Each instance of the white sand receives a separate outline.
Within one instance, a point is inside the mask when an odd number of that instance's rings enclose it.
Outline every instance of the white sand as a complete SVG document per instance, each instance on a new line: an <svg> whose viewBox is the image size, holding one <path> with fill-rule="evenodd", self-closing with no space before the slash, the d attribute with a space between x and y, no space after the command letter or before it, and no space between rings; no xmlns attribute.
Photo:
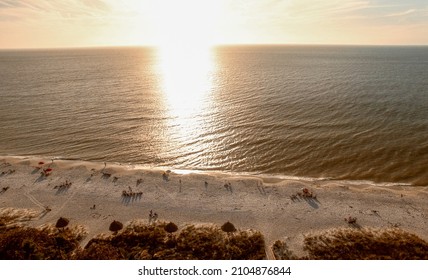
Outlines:
<svg viewBox="0 0 428 280"><path fill-rule="evenodd" d="M7 173L0 176L0 191L4 188L10 187L0 195L0 209L10 208L27 209L40 213L25 223L32 226L53 223L61 216L69 218L71 224L84 225L89 233L83 241L83 245L98 233L108 233L108 226L114 219L126 223L134 219L142 219L148 221L150 209L158 214L160 220L172 221L181 226L191 223L214 223L220 225L229 220L239 229L255 229L261 231L270 247L275 240L285 240L293 251L301 254L303 235L334 227L349 227L343 219L350 216L356 217L358 225L364 227L390 227L397 226L428 240L428 186L419 187L395 185L383 186L360 182L297 180L252 176L240 176L218 173L196 173L180 174L174 171L169 174L169 181L163 179L163 170L147 169L108 163L104 170L104 163L56 160L52 164L51 159L15 157L0 157L0 172ZM289 197L303 189L308 188L317 195L317 199L303 199L293 200ZM44 168L53 168L52 174L44 178L36 168L40 160L45 162ZM141 197L122 197L122 191L142 192ZM63 184L67 180L73 183L70 187L61 189L53 187ZM231 185L231 190L223 187L228 181ZM102 172L112 173L110 177L103 176ZM48 212L44 211L46 206L52 209ZM142 179L141 184L137 185L137 179ZM16 171L8 175L10 169Z"/></svg>

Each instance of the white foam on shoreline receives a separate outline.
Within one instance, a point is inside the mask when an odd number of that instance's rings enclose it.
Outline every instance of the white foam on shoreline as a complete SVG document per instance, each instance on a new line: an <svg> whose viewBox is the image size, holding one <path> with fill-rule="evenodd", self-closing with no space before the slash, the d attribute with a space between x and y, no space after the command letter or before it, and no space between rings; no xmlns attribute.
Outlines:
<svg viewBox="0 0 428 280"><path fill-rule="evenodd" d="M215 170L182 169L178 169L171 167L129 163L96 161L89 161L77 158L73 158L57 156L52 157L40 156L14 156L10 155L4 156L0 156L0 160L4 160L6 161L12 159L19 160L40 161L38 160L46 161L46 163L58 161L65 163L66 166L79 165L89 166L96 165L104 166L104 164L110 167L119 167L132 170L163 172L169 170L176 174L183 175L196 174L219 177L247 177L258 178L263 181L299 181L311 183L324 182L334 182L340 184L356 186L361 185L367 185L375 187L419 187L410 183L394 182L376 182L368 180L348 180L329 178L320 178L279 174L268 174L252 172L239 172Z"/></svg>

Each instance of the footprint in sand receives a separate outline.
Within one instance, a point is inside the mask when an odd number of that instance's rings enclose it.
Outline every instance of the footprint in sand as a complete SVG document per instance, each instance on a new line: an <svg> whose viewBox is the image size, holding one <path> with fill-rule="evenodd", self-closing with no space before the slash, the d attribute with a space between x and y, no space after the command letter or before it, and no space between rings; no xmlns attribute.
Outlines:
<svg viewBox="0 0 428 280"><path fill-rule="evenodd" d="M101 214L97 213L93 213L92 212L91 217L95 219L99 219L101 216Z"/></svg>

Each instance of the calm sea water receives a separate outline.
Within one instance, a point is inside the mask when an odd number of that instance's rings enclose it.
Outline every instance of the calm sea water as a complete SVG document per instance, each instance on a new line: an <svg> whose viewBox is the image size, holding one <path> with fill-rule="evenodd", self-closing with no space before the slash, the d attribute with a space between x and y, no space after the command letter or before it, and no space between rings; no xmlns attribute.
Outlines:
<svg viewBox="0 0 428 280"><path fill-rule="evenodd" d="M417 185L428 185L428 47L261 46L220 47L210 51L138 48L87 49L28 51L0 51L0 155L39 155L65 158L129 163L185 169L259 173L276 175L402 183Z"/></svg>

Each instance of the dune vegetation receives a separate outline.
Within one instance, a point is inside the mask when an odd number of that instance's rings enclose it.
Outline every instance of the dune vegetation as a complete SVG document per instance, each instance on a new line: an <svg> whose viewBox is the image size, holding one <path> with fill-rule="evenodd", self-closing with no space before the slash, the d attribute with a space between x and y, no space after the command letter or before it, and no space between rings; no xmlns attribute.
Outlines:
<svg viewBox="0 0 428 280"><path fill-rule="evenodd" d="M359 228L351 227L349 228L336 228L312 234L306 235L303 241L303 249L306 253L303 257L298 257L290 250L286 242L278 240L271 247L276 259L286 260L295 259L326 260L411 260L428 259L428 243L414 234L410 233L398 228Z"/></svg>
<svg viewBox="0 0 428 280"><path fill-rule="evenodd" d="M29 259L49 259L106 260L151 259L155 260L180 259L208 260L217 259L266 259L264 238L260 232L250 230L227 232L215 225L189 225L177 231L172 223L161 222L154 224L146 224L135 221L120 231L113 228L111 235L103 234L93 238L83 248L79 245L85 234L81 227L68 227L48 225L40 228L34 228L19 226L10 227L4 226L0 229L0 259L20 260Z"/></svg>
<svg viewBox="0 0 428 280"><path fill-rule="evenodd" d="M360 260L380 259L389 260L407 260L428 259L428 243L414 234L410 233L398 228L375 229L373 228L343 228L331 230L317 234L306 236L304 240L304 248L308 253L307 259L320 259L327 260L331 259Z"/></svg>
<svg viewBox="0 0 428 280"><path fill-rule="evenodd" d="M111 234L105 233L94 237L82 247L82 242L88 233L84 227L79 225L69 225L68 219L61 217L55 225L50 224L35 228L25 226L16 223L19 215L0 215L0 259L7 260L46 260L50 259L63 260L163 260L257 260L266 259L265 239L259 231L236 229L232 223L227 222L221 226L209 224L199 225L187 225L181 228L172 222L159 222L147 224L140 220L135 220L125 226L117 221L113 221L110 227ZM408 259L412 260L423 259L428 260L428 242L411 233L398 228L337 228L305 236L302 245L304 255L298 256L287 246L286 242L278 240L270 247L276 259L318 259L327 260L346 259L350 260L373 259Z"/></svg>

